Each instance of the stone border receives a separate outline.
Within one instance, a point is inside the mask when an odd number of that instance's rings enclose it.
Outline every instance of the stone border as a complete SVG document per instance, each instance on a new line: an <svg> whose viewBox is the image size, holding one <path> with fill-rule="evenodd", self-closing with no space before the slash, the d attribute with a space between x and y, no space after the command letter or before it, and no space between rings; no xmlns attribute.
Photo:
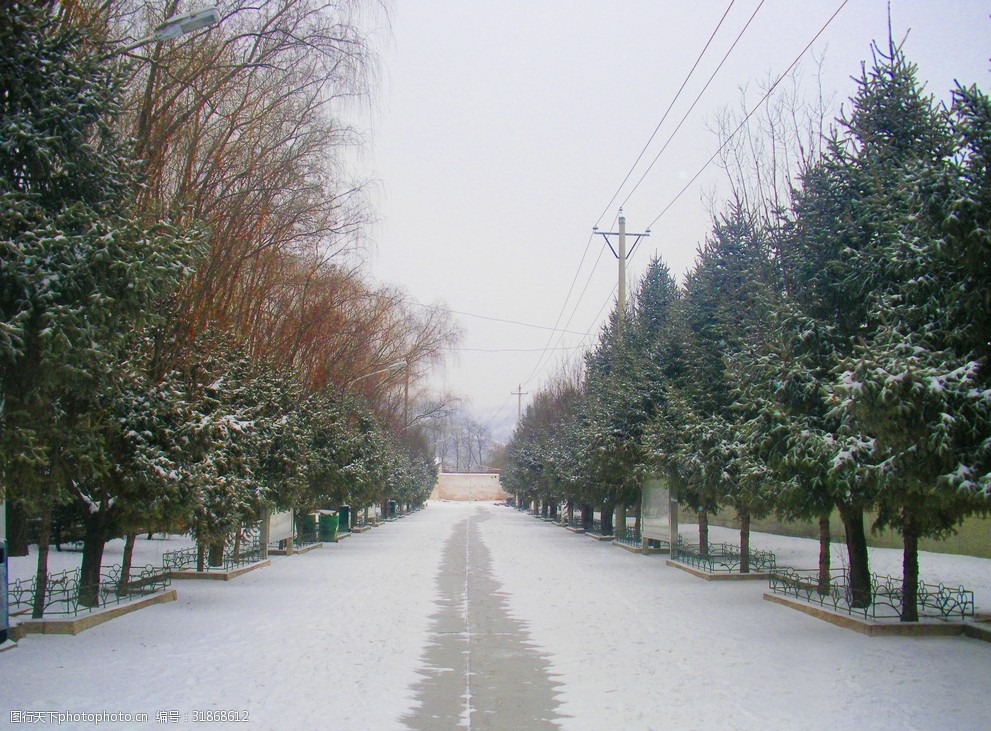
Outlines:
<svg viewBox="0 0 991 731"><path fill-rule="evenodd" d="M323 542L316 542L318 543L308 544L300 548L293 548L292 553L290 554L287 549L271 548L268 550L268 554L273 555L280 556L302 554L323 547Z"/></svg>
<svg viewBox="0 0 991 731"><path fill-rule="evenodd" d="M583 534L586 532L584 528L569 526L571 525L564 525L565 529L573 533L578 534Z"/></svg>
<svg viewBox="0 0 991 731"><path fill-rule="evenodd" d="M644 551L642 550L642 546L636 545L638 546L631 545L624 543L619 542L614 540L611 544L629 552L637 554L644 555Z"/></svg>
<svg viewBox="0 0 991 731"><path fill-rule="evenodd" d="M261 561L246 565L230 571L202 571L204 572L181 570L171 572L171 579L176 580L218 580L227 581L238 577L250 571L260 568L271 566L271 558Z"/></svg>
<svg viewBox="0 0 991 731"><path fill-rule="evenodd" d="M168 589L125 604L121 604L87 613L73 618L59 619L28 619L10 627L8 633L12 640L19 640L29 634L65 634L74 635L115 618L151 605L176 601L178 592L174 589Z"/></svg>
<svg viewBox="0 0 991 731"><path fill-rule="evenodd" d="M894 620L886 622L866 619L843 613L836 612L786 596L765 592L763 596L764 600L783 605L834 625L872 637L879 636L940 637L964 635L991 643L991 625L974 621L944 621L936 619L925 619L915 623L904 623Z"/></svg>
<svg viewBox="0 0 991 731"><path fill-rule="evenodd" d="M614 541L614 535L603 535L591 533L586 532L585 535L590 538L596 541L610 541L610 542Z"/></svg>
<svg viewBox="0 0 991 731"><path fill-rule="evenodd" d="M689 573L697 577L710 581L741 581L758 580L767 581L770 577L770 572L751 572L746 574L737 572L708 572L697 569L681 562L669 559L665 562L669 566L674 567Z"/></svg>
<svg viewBox="0 0 991 731"><path fill-rule="evenodd" d="M351 532L353 533L362 533L371 530L373 526L372 524L364 524L364 525L352 527Z"/></svg>
<svg viewBox="0 0 991 731"><path fill-rule="evenodd" d="M630 552L645 555L667 554L671 553L669 548L658 548L652 547L644 548L642 544L634 546L613 540L613 545L624 549Z"/></svg>
<svg viewBox="0 0 991 731"><path fill-rule="evenodd" d="M0 644L0 653L17 648L17 642L11 639L8 639L1 643Z"/></svg>

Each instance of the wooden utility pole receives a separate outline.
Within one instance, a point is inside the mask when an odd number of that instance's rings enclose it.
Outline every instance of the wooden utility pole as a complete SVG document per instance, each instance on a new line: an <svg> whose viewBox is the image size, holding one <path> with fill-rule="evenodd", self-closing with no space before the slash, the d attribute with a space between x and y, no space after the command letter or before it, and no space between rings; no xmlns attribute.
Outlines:
<svg viewBox="0 0 991 731"><path fill-rule="evenodd" d="M621 336L625 325L626 305L626 262L641 239L650 235L649 229L642 233L630 234L637 237L628 252L626 242L626 220L621 207L618 218L619 232L599 232L595 226L593 231L602 235L618 262L617 334ZM619 540L626 537L626 507L621 500L615 505L614 518L614 537ZM618 251L613 246L609 236L618 236Z"/></svg>
<svg viewBox="0 0 991 731"><path fill-rule="evenodd" d="M618 221L619 228L618 232L599 232L597 227L593 227L593 232L602 235L618 262L618 289L617 320L621 327L625 320L626 306L626 262L632 254L640 240L650 235L649 229L642 233L628 234L637 237L628 251L626 244L626 220L621 207L619 212ZM618 250L612 246L611 236L618 237Z"/></svg>
<svg viewBox="0 0 991 731"><path fill-rule="evenodd" d="M528 395L528 392L522 392L522 385L520 384L516 392L511 392L511 395L514 395L518 397L518 424L521 419L522 411L522 396Z"/></svg>

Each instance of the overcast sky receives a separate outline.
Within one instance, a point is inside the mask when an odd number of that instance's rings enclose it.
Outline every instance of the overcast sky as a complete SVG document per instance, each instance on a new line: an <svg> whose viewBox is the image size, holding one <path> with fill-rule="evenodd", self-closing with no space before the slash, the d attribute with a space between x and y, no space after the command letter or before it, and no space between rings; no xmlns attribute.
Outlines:
<svg viewBox="0 0 991 731"><path fill-rule="evenodd" d="M377 181L372 274L378 280L403 287L419 302L449 307L465 331L464 341L435 382L469 397L474 413L504 439L516 418L518 384L532 396L567 359L579 357L615 304L616 261L592 226L614 231L618 207L623 204L629 232L652 231L629 260L629 278L633 286L654 253L664 259L677 277L689 269L711 223L706 198L726 177L714 164L686 188L718 146L711 123L722 108L739 108L740 87L752 88L781 75L843 4L805 58L805 78L814 80L812 54L822 57L824 89L840 103L850 97L862 61L869 58L871 40L887 38L887 2L880 0L674 0L393 0L389 32L377 35L380 73L362 172ZM971 0L892 0L894 37L908 36L905 48L930 93L946 99L955 79L990 90L991 2ZM732 9L626 186L620 187L729 5ZM681 128L675 129L747 22L749 26ZM647 167L670 137L670 144L647 172Z"/></svg>

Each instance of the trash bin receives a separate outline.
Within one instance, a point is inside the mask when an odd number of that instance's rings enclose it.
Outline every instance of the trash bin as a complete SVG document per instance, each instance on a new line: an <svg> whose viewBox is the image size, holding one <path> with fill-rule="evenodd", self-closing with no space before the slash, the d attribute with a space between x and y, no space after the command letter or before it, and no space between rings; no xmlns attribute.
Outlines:
<svg viewBox="0 0 991 731"><path fill-rule="evenodd" d="M328 541L332 542L336 540L339 523L339 519L337 513L330 511L320 511L319 526L319 539L322 541Z"/></svg>
<svg viewBox="0 0 991 731"><path fill-rule="evenodd" d="M351 529L351 507L346 505L339 506L338 515L338 531L341 533L349 533Z"/></svg>
<svg viewBox="0 0 991 731"><path fill-rule="evenodd" d="M391 500L390 500L388 504L389 510L388 518L397 518L397 501Z"/></svg>
<svg viewBox="0 0 991 731"><path fill-rule="evenodd" d="M302 517L302 525L301 529L302 533L301 538L305 541L315 541L317 532L317 513L305 513Z"/></svg>

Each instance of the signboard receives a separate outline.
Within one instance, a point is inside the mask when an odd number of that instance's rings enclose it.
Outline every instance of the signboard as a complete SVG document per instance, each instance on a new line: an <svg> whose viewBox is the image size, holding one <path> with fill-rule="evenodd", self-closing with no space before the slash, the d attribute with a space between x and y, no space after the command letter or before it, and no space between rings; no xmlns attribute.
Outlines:
<svg viewBox="0 0 991 731"><path fill-rule="evenodd" d="M269 533L268 542L274 542L285 540L291 540L293 537L293 515L292 511L285 511L283 512L273 512L269 518Z"/></svg>
<svg viewBox="0 0 991 731"><path fill-rule="evenodd" d="M645 538L668 541L671 533L670 508L670 494L666 480L656 476L646 479L643 486L642 501L641 534Z"/></svg>

